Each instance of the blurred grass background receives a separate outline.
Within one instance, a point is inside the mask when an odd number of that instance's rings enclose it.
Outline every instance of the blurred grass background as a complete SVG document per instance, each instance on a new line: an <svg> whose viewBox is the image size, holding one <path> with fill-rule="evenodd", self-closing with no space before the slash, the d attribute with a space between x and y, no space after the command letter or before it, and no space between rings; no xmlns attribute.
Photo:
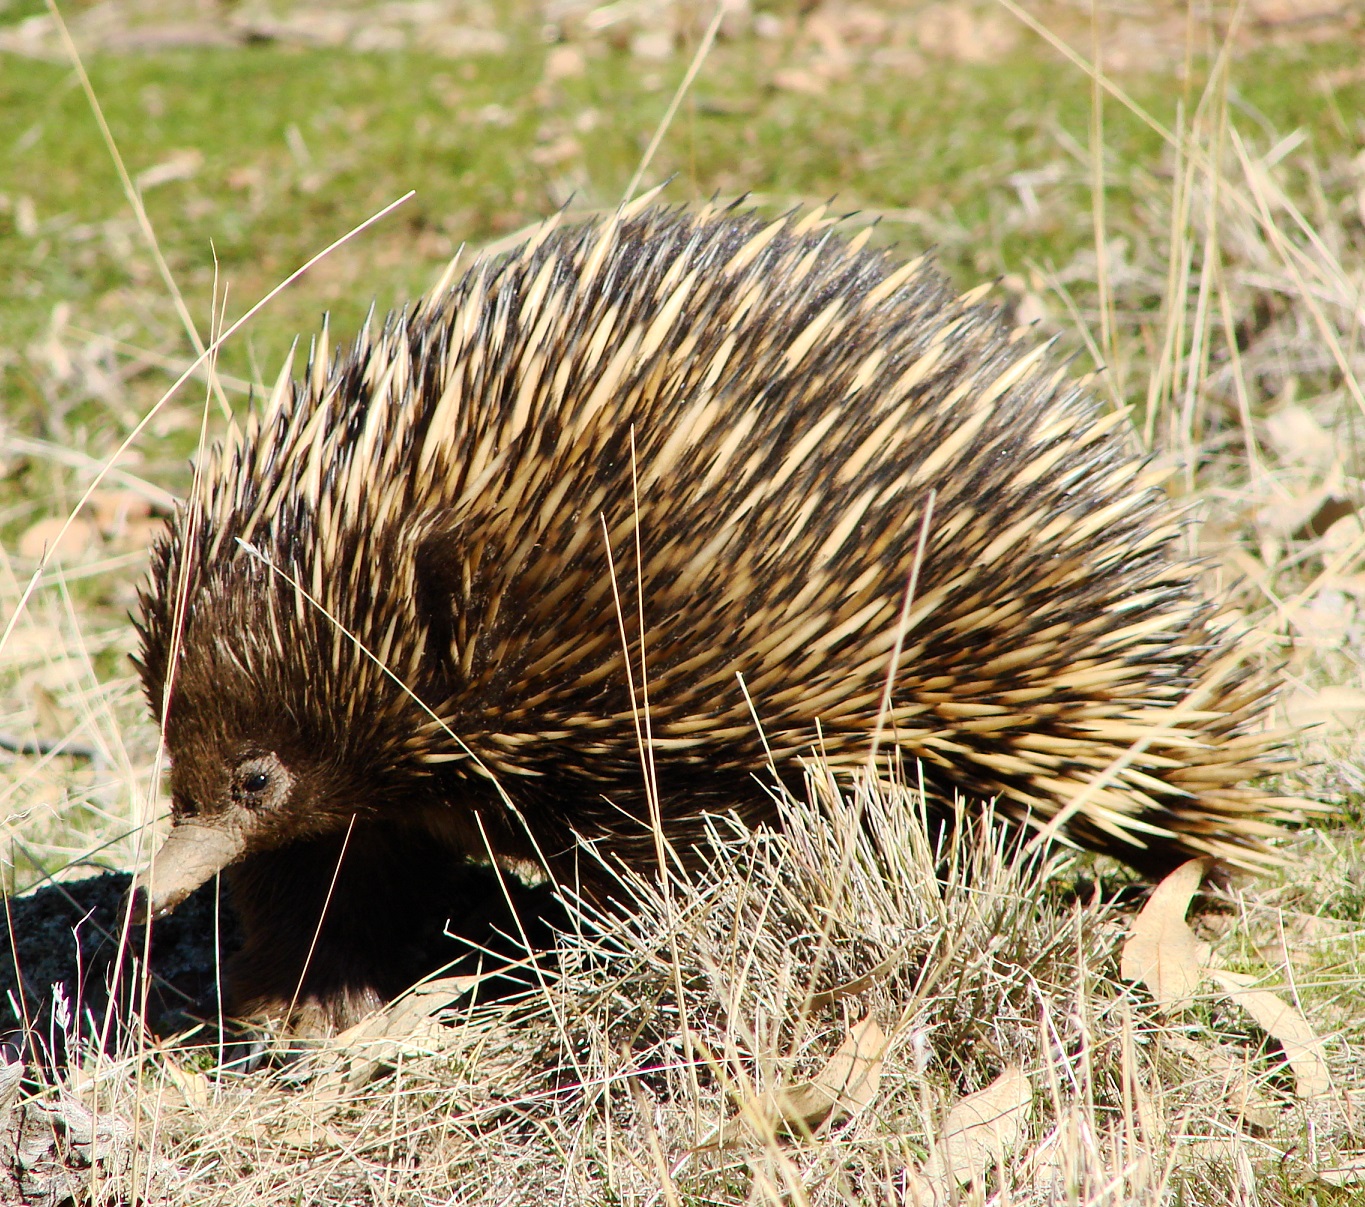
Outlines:
<svg viewBox="0 0 1365 1207"><path fill-rule="evenodd" d="M459 244L482 245L566 204L589 210L618 200L685 69L709 5L370 5L333 8L355 16L346 44L321 46L242 33L243 45L156 49L177 10L165 3L124 7L123 43L146 21L139 49L111 54L93 37L89 76L195 320L208 330L215 273L230 286L229 315L239 311L335 237L410 189L417 194L392 218L328 260L222 353L222 371L248 380L270 375L288 343L330 309L340 332L355 328L373 299L382 311L424 288ZM651 182L673 177L669 200L749 193L775 208L833 197L837 208L885 217L885 235L914 249L933 244L945 269L961 282L1069 263L1095 240L1090 224L1092 84L1037 37L992 6L833 6L822 23L797 3L736 7L735 35L719 39L650 170ZM65 303L67 322L141 348L174 349L178 324L140 239L94 118L67 62L8 55L0 86L6 130L0 180L0 270L9 285L0 299L6 413L37 418L46 406L24 355ZM1227 102L1253 132L1302 132L1320 162L1348 162L1358 148L1365 87L1358 40L1342 38L1283 47L1257 39L1239 59ZM1165 231L1146 228L1134 175L1160 169L1162 138L1112 99L1102 118L1107 221L1126 238L1160 239ZM1197 106L1212 60L1176 48L1131 57L1122 85L1166 129ZM449 50L463 49L459 31L473 28L472 54L453 57L410 48L354 51L352 45L419 40L427 12L471 18L488 25L453 26ZM592 35L581 27L604 8L625 11ZM0 13L17 26L26 12L44 12L27 0ZM926 13L963 13L967 24L938 27ZM224 23L242 6L206 6ZM60 59L60 44L49 36L42 50ZM556 6L578 19L545 20ZM647 22L670 20L662 40ZM188 40L197 27L170 24ZM68 14L80 33L80 5Z"/></svg>

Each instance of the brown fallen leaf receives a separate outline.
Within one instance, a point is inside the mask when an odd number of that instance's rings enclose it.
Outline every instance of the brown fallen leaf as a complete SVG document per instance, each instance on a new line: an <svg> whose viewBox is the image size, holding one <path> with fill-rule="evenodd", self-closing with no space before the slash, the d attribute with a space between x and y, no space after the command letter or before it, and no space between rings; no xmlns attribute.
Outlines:
<svg viewBox="0 0 1365 1207"><path fill-rule="evenodd" d="M1275 992L1254 986L1255 977L1212 969L1208 974L1238 1004L1249 1013L1259 1026L1280 1043L1295 1079L1296 1096L1303 1100L1328 1096L1332 1089L1330 1072L1324 1055L1325 1046L1299 1010Z"/></svg>
<svg viewBox="0 0 1365 1207"><path fill-rule="evenodd" d="M543 79L548 83L553 83L563 79L576 78L585 74L587 70L587 60L582 50L576 46L566 44L553 47L546 54Z"/></svg>
<svg viewBox="0 0 1365 1207"><path fill-rule="evenodd" d="M21 534L17 543L18 552L23 558L36 560L46 554L49 559L68 559L77 557L99 544L99 533L94 523L82 517L74 518L64 530L65 518L53 516L38 521Z"/></svg>
<svg viewBox="0 0 1365 1207"><path fill-rule="evenodd" d="M1120 974L1126 980L1142 983L1149 989L1157 1003L1166 1006L1186 1005L1198 990L1210 952L1209 945L1200 941L1185 921L1190 901L1203 879L1211 862L1206 857L1187 861L1161 881L1135 919L1121 953Z"/></svg>
<svg viewBox="0 0 1365 1207"><path fill-rule="evenodd" d="M478 976L451 976L424 983L379 1011L337 1035L320 1051L309 1055L310 1098L318 1110L318 1121L325 1121L352 1092L374 1078L378 1072L393 1065L400 1056L427 1055L447 1032L440 1015L478 983Z"/></svg>
<svg viewBox="0 0 1365 1207"><path fill-rule="evenodd" d="M1348 1160L1329 1168L1315 1169L1313 1174L1318 1180L1335 1187L1360 1186L1365 1188L1365 1154Z"/></svg>
<svg viewBox="0 0 1365 1207"><path fill-rule="evenodd" d="M107 535L120 533L130 520L142 520L152 515L151 503L144 494L132 490L111 488L93 491L88 505L98 528Z"/></svg>
<svg viewBox="0 0 1365 1207"><path fill-rule="evenodd" d="M772 78L773 86L780 90L815 96L822 96L827 92L829 85L828 80L810 71L798 68L785 68L775 72Z"/></svg>
<svg viewBox="0 0 1365 1207"><path fill-rule="evenodd" d="M938 1207L951 1201L950 1195L941 1189L938 1184L930 1182L918 1168L912 1165L903 1170L903 1187L902 1202L905 1207Z"/></svg>
<svg viewBox="0 0 1365 1207"><path fill-rule="evenodd" d="M778 1131L808 1133L827 1121L857 1113L871 1103L879 1089L882 1060L887 1044L886 1036L870 1014L854 1026L831 1058L810 1081L769 1091L743 1103L739 1114L725 1122L695 1148L702 1150L729 1146L747 1137L765 1138Z"/></svg>
<svg viewBox="0 0 1365 1207"><path fill-rule="evenodd" d="M1017 1145L1031 1109L1032 1085L1019 1067L1009 1066L985 1089L958 1100L945 1117L938 1141L923 1169L923 1175L933 1183L941 1201L948 1201L945 1191L951 1184L963 1185L980 1179Z"/></svg>

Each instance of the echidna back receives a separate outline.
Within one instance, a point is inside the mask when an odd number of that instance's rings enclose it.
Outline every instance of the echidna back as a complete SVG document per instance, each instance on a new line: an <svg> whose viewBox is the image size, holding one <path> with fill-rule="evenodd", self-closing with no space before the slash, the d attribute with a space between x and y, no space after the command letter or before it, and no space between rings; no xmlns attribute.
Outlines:
<svg viewBox="0 0 1365 1207"><path fill-rule="evenodd" d="M973 296L956 297L930 268L844 241L819 212L772 221L712 207L695 213L639 208L579 227L549 227L507 258L481 263L330 363L320 347L301 382L279 391L260 421L204 472L203 522L192 536L196 589L249 595L214 624L254 628L233 657L327 740L386 773L433 777L455 809L464 793L559 850L576 830L628 859L651 855L649 779L668 834L686 847L706 810L771 808L755 778L772 762L790 780L816 751L838 770L863 765L877 730L943 799L961 791L1038 825L1065 812L1068 835L1152 867L1196 851L1254 861L1277 807L1245 782L1263 769L1269 750L1257 730L1267 693L1176 547L1181 521L1130 444L1122 415L1105 413ZM164 550L151 598L167 598L182 551ZM242 570L250 556L281 573Z"/></svg>

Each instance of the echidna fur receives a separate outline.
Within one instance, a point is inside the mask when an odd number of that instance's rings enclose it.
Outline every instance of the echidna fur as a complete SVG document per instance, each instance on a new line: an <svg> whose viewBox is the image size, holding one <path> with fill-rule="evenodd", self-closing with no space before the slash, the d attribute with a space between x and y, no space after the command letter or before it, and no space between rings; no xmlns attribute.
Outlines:
<svg viewBox="0 0 1365 1207"><path fill-rule="evenodd" d="M1180 551L1181 517L1129 440L1122 413L1104 414L1032 341L1010 334L973 293L957 297L931 268L844 240L820 211L768 221L734 208L682 212L638 205L580 227L550 223L510 256L480 262L330 360L325 328L301 380L282 379L262 411L204 460L194 493L157 547L142 604L142 678L168 744L175 825L152 910L168 908L225 863L362 824L410 827L471 857L542 861L563 871L580 835L613 859L652 864L655 850L641 749L647 739L664 832L679 851L700 837L707 810L771 817L765 767L792 778L816 749L837 770L865 765L898 636L901 642L881 743L919 764L931 795L997 799L999 810L1037 827L1066 809L1065 837L1153 871L1195 853L1255 866L1286 807L1248 783L1277 758L1261 724L1270 690ZM926 541L903 625L901 616L922 530Z"/></svg>

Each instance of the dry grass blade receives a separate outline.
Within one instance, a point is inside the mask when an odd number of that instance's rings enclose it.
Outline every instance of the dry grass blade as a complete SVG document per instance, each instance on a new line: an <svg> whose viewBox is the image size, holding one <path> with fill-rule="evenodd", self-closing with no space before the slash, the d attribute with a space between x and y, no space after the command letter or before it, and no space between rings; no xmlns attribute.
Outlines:
<svg viewBox="0 0 1365 1207"><path fill-rule="evenodd" d="M1198 939L1185 921L1190 902L1209 867L1208 859L1189 860L1167 876L1156 888L1133 923L1122 951L1120 974L1126 980L1145 984L1159 1004L1166 1006L1186 1006L1198 991L1209 955L1209 946Z"/></svg>
<svg viewBox="0 0 1365 1207"><path fill-rule="evenodd" d="M867 972L850 981L808 996L803 1004L803 1014L861 994L873 986L876 982L890 973L904 957L907 947L902 947L887 957Z"/></svg>

